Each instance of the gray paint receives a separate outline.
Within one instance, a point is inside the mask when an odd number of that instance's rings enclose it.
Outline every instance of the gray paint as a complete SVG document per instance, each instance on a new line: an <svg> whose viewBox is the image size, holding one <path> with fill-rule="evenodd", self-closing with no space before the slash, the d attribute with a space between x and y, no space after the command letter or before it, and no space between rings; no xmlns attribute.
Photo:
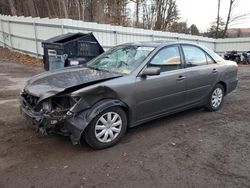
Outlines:
<svg viewBox="0 0 250 188"><path fill-rule="evenodd" d="M201 106L205 104L211 91L216 84L220 82L225 85L227 94L236 88L237 82L237 63L228 61L219 61L215 64L185 68L185 59L181 53L182 65L182 69L164 72L159 75L143 77L139 75L146 67L147 64L158 51L166 46L175 45L179 46L180 50L183 43L149 43L131 43L128 45L145 45L157 47L144 61L138 68L128 75L119 75L111 73L92 70L82 67L69 68L43 74L36 76L29 81L25 87L25 91L39 97L41 102L46 98L56 95L70 94L72 96L78 96L82 99L70 109L73 115L65 116L64 123L71 137L73 144L78 144L80 140L80 136L84 130L95 116L104 110L112 106L119 106L125 109L128 117L130 127L134 126L153 119L197 106ZM199 46L197 46L209 55L213 56L212 52L208 51Z"/></svg>

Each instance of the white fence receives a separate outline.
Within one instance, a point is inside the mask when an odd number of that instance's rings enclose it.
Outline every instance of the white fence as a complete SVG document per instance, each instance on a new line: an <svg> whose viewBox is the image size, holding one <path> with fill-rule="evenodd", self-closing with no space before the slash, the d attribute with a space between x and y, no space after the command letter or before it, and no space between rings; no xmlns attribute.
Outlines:
<svg viewBox="0 0 250 188"><path fill-rule="evenodd" d="M33 55L39 56L43 54L43 50L41 44L41 42L55 36L70 32L74 33L77 32L92 32L103 47L107 49L113 46L123 43L137 41L151 41L155 40L174 41L187 41L203 45L219 53L232 50L245 51L250 51L250 38L222 39L214 39L205 37L190 35L166 32L149 30L103 24L92 23L68 19L53 19L43 18L21 17L0 15L0 46L6 47Z"/></svg>

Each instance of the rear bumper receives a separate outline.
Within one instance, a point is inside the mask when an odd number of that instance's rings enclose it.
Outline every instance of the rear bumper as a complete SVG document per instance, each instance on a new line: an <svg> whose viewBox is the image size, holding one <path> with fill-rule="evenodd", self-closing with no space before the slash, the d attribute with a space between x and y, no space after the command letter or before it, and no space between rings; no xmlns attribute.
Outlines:
<svg viewBox="0 0 250 188"><path fill-rule="evenodd" d="M234 80L228 83L227 86L227 94L231 92L236 89L236 88L238 84L238 79Z"/></svg>

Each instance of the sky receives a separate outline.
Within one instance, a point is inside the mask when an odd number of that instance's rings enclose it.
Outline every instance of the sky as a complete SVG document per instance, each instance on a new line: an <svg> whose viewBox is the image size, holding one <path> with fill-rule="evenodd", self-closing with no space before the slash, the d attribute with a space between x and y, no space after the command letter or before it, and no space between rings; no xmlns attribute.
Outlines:
<svg viewBox="0 0 250 188"><path fill-rule="evenodd" d="M217 6L218 0L177 0L178 8L180 13L181 19L181 21L187 21L188 25L195 24L201 31L205 31L210 27L211 23L211 22L216 21L215 20L217 16ZM234 11L235 14L248 13L246 12L250 13L250 0L238 0L238 4ZM250 16L248 16L248 18L240 21L229 27L232 28L250 28ZM221 16L225 21L226 19L229 6L229 0L221 0Z"/></svg>

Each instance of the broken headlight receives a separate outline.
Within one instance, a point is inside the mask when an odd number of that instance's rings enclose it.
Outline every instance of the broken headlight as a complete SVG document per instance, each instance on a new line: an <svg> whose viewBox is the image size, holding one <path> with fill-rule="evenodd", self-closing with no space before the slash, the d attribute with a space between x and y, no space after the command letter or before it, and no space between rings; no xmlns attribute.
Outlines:
<svg viewBox="0 0 250 188"><path fill-rule="evenodd" d="M60 113L66 112L77 103L80 99L80 97L73 97L68 95L64 95L62 96L55 96L45 100L44 102L43 100L42 107L43 111L47 112Z"/></svg>
<svg viewBox="0 0 250 188"><path fill-rule="evenodd" d="M43 102L42 105L42 109L47 112L51 112L52 109L51 102L50 100L47 100Z"/></svg>

